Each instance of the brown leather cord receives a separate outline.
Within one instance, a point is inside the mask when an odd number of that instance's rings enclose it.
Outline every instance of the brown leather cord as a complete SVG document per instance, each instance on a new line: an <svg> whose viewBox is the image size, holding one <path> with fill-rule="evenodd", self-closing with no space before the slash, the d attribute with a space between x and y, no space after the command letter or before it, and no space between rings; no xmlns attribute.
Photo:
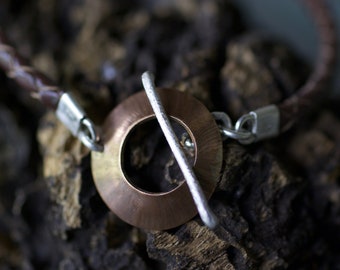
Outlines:
<svg viewBox="0 0 340 270"><path fill-rule="evenodd" d="M32 67L28 65L26 61L18 54L14 48L10 46L4 34L0 30L0 68L6 72L7 76L15 80L18 85L24 89L30 92L33 97L38 99L47 107L53 110L57 109L57 105L61 95L62 95L63 91L59 88L48 78L43 74L36 70Z"/></svg>
<svg viewBox="0 0 340 270"><path fill-rule="evenodd" d="M283 101L279 106L281 131L287 130L303 115L310 111L315 104L319 103L320 98L324 96L324 92L333 67L335 58L336 36L335 31L330 12L323 0L301 0L303 4L307 7L311 14L316 26L320 41L318 46L320 47L316 67L305 84L298 90L296 94ZM31 67L27 66L26 63L11 46L9 46L3 34L0 31L0 67L23 88L31 92L33 96L39 98L48 108L56 109L57 104L60 97L63 92L56 86L45 76Z"/></svg>
<svg viewBox="0 0 340 270"><path fill-rule="evenodd" d="M281 132L285 131L292 127L299 118L309 112L316 104L320 103L320 99L325 98L325 90L330 79L331 71L335 62L336 54L336 33L331 14L324 0L302 0L303 4L307 7L312 16L314 22L319 36L319 53L314 70L306 82L296 93L296 94L283 101L279 106L280 114L281 117L280 122Z"/></svg>

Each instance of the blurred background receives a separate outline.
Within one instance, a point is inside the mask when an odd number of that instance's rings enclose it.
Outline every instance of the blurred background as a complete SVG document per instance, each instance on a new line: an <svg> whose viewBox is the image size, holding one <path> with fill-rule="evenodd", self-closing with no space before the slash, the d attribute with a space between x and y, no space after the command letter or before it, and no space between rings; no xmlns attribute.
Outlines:
<svg viewBox="0 0 340 270"><path fill-rule="evenodd" d="M238 6L242 16L247 24L247 27L260 32L271 35L290 44L306 60L313 65L317 51L317 34L314 30L312 22L310 17L301 5L297 5L296 0L275 1L267 0L259 0L255 1L251 0L236 0L238 1L233 1L236 6ZM333 18L335 21L337 26L338 38L340 35L340 0L326 0L333 12ZM333 87L333 94L340 96L340 75L335 75ZM336 74L340 74L340 50L338 50ZM287 20L287 14L289 14L289 20Z"/></svg>
<svg viewBox="0 0 340 270"><path fill-rule="evenodd" d="M111 109L121 101L141 89L140 74L146 70L156 71L157 85L175 87L200 98L209 109L224 109L238 118L245 110L276 102L289 95L303 83L310 70L299 55L312 66L318 51L318 39L310 17L298 0L273 1L269 0L100 0L0 0L0 26L20 53L31 60L32 64L77 96L86 110L96 123L100 123ZM107 209L95 188L91 174L89 155L84 155L79 143L67 134L52 114L46 114L45 110L2 72L0 73L0 269L110 269L116 264L116 269L153 269L157 265L176 263L188 263L187 249L192 241L185 238L193 236L191 226L183 227L182 241L176 241L185 255L180 260L169 251L164 258L164 241L155 241L161 234L146 233L121 221ZM216 197L216 206L226 212L224 224L233 228L219 240L226 244L229 240L229 232L238 234L243 243L223 249L234 259L235 269L257 269L256 265L265 262L263 269L282 269L279 265L284 262L291 265L290 269L338 269L339 261L340 226L339 222L340 204L340 111L337 104L340 99L340 78L335 76L332 91L334 99L291 132L272 144L274 149L266 149L260 145L245 149L229 141L232 165L230 171L235 173L235 182ZM329 3L340 34L340 0L321 0ZM271 172L276 173L282 181L293 181L281 189L271 188ZM245 222L238 222L250 218L253 230L245 230ZM252 174L243 171L251 166L258 177L256 183ZM210 243L209 234L201 233L202 243ZM254 222L253 206L258 205L258 222ZM248 261L239 260L246 249L250 255ZM273 59L280 62L278 67L267 65ZM254 32L265 34L268 41L256 36ZM258 200L257 194L266 194L265 200ZM287 175L281 168L278 163L290 171ZM232 203L224 207L225 197ZM340 74L339 60L335 74ZM255 245L252 239L265 244ZM250 54L252 62L244 61ZM168 247L178 248L172 242ZM213 251L219 248L211 243ZM290 46L297 55L290 53ZM170 237L177 237L173 230ZM277 212L277 205L283 208Z"/></svg>

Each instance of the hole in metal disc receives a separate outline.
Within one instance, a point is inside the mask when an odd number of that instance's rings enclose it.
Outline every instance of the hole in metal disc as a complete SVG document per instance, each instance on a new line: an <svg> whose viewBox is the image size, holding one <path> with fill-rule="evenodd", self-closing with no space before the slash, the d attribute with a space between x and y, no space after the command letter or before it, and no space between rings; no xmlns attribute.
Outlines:
<svg viewBox="0 0 340 270"><path fill-rule="evenodd" d="M158 193L168 192L174 189L184 182L184 178L167 142L156 119L152 117L138 124L129 132L122 150L122 167L127 180L136 188L145 192ZM183 125L171 117L170 122L192 167L195 160L195 147L187 147L188 143L188 138L192 139Z"/></svg>

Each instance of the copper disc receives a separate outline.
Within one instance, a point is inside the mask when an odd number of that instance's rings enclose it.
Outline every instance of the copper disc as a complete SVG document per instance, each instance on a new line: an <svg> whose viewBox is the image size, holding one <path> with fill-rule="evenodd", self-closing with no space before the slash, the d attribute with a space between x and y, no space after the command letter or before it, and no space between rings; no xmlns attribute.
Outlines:
<svg viewBox="0 0 340 270"><path fill-rule="evenodd" d="M187 185L185 181L169 192L154 193L139 189L129 182L123 168L124 143L130 131L144 121L155 117L147 98L144 92L139 92L122 102L110 113L103 126L103 139L105 148L103 153L92 152L92 172L96 186L105 203L116 215L129 224L146 229L159 230L168 229L181 225L193 217L197 212L196 208ZM212 116L205 106L193 97L185 93L169 89L158 89L164 108L168 115L180 123L186 130L190 136L195 146L194 171L207 198L211 196L218 181L222 160L222 144L219 130Z"/></svg>

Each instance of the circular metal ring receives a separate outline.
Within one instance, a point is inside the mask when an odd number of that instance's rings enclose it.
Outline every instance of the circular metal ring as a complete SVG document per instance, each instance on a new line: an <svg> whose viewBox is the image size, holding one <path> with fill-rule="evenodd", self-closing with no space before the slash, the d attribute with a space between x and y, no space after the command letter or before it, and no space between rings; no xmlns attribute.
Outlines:
<svg viewBox="0 0 340 270"><path fill-rule="evenodd" d="M135 226L147 229L160 230L172 228L181 225L193 217L197 211L186 182L184 182L171 191L159 193L148 192L131 185L123 169L123 161L124 145L129 132L143 121L154 118L154 114L144 92L140 92L127 99L119 105L110 113L103 126L103 135L104 149L103 153L96 152L92 153L92 172L96 186L102 198L109 208L124 221ZM213 193L219 177L222 161L222 143L218 128L210 112L197 100L188 94L169 89L158 89L164 108L168 115L182 124L193 140L195 149L194 171L207 198Z"/></svg>

